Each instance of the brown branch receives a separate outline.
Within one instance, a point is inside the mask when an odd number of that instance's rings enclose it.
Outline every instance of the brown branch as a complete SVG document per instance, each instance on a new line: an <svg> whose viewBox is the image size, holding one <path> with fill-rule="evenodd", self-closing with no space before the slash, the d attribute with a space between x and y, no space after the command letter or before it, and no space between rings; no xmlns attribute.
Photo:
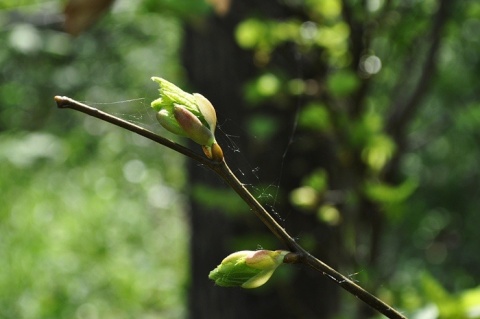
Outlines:
<svg viewBox="0 0 480 319"><path fill-rule="evenodd" d="M270 231L292 251L295 255L294 261L305 264L318 271L332 280L337 284L364 302L372 308L392 319L406 319L406 317L361 287L345 276L312 255L296 242L288 233L256 199L245 187L232 172L225 161L214 161L203 157L182 146L141 127L129 122L96 109L67 97L56 96L55 100L59 108L70 108L108 122L145 137L151 140L176 151L206 166L215 172L244 200L259 219L268 227Z"/></svg>
<svg viewBox="0 0 480 319"><path fill-rule="evenodd" d="M57 104L57 107L62 109L65 108L73 109L123 128L130 131L138 134L158 143L174 150L204 165L211 164L211 161L204 157L179 144L158 135L144 128L99 110L98 109L64 96L55 96L54 99Z"/></svg>

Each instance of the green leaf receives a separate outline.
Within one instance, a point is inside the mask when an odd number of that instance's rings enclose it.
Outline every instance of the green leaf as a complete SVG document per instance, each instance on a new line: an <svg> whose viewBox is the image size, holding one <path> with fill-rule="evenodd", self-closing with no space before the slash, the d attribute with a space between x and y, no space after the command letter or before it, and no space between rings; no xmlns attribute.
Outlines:
<svg viewBox="0 0 480 319"><path fill-rule="evenodd" d="M366 184L365 188L365 192L370 199L383 203L389 204L393 204L400 203L404 201L411 196L418 186L418 183L415 179L411 178L404 181L404 182L397 186L374 182L370 182Z"/></svg>
<svg viewBox="0 0 480 319"><path fill-rule="evenodd" d="M331 126L331 121L329 113L325 105L318 103L311 103L306 106L300 111L299 120L299 125L304 128L320 131L326 131L330 130Z"/></svg>
<svg viewBox="0 0 480 319"><path fill-rule="evenodd" d="M316 170L307 176L302 182L303 185L309 186L316 190L317 192L322 193L328 188L328 175L325 169L320 168Z"/></svg>
<svg viewBox="0 0 480 319"><path fill-rule="evenodd" d="M250 135L254 136L260 140L264 141L270 139L278 130L279 125L277 119L273 117L269 116L261 115L257 115L250 118L247 123L247 129Z"/></svg>
<svg viewBox="0 0 480 319"><path fill-rule="evenodd" d="M384 134L376 134L369 139L368 143L362 151L362 158L365 163L374 171L381 171L384 167L392 157L396 149L396 145L390 137Z"/></svg>
<svg viewBox="0 0 480 319"><path fill-rule="evenodd" d="M245 213L248 208L244 201L234 192L229 189L220 189L211 187L201 184L195 184L192 188L192 196L195 201L199 203L203 206L208 209L216 209L228 215L237 215Z"/></svg>
<svg viewBox="0 0 480 319"><path fill-rule="evenodd" d="M327 87L330 93L335 96L340 97L344 97L349 95L355 91L359 87L360 83L358 76L349 70L343 70L335 73L328 77L327 82Z"/></svg>
<svg viewBox="0 0 480 319"><path fill-rule="evenodd" d="M259 20L255 19L249 19L240 23L235 31L235 35L237 42L242 48L251 49L255 47L261 43L264 39L266 35L266 27L265 23Z"/></svg>

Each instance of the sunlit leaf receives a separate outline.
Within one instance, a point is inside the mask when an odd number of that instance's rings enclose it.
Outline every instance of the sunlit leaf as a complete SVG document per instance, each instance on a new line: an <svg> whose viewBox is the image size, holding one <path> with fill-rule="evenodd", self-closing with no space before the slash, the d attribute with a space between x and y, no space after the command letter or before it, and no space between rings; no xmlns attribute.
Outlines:
<svg viewBox="0 0 480 319"><path fill-rule="evenodd" d="M384 167L392 157L396 148L395 143L387 135L381 134L376 134L370 138L366 146L362 151L362 159L371 169L375 171L379 171L384 168Z"/></svg>
<svg viewBox="0 0 480 319"><path fill-rule="evenodd" d="M341 221L341 216L340 212L337 207L336 207L332 205L323 205L318 209L317 214L317 216L320 221L325 223L331 226L335 226L339 224Z"/></svg>
<svg viewBox="0 0 480 319"><path fill-rule="evenodd" d="M277 95L280 91L282 87L282 83L279 77L272 73L269 72L261 75L251 82L247 83L246 88L246 92L247 98L250 102L257 103L264 100L271 98Z"/></svg>
<svg viewBox="0 0 480 319"><path fill-rule="evenodd" d="M257 46L265 39L266 33L266 25L259 20L255 19L249 19L243 21L237 28L235 33L236 39L238 43L241 47L251 49Z"/></svg>
<svg viewBox="0 0 480 319"><path fill-rule="evenodd" d="M319 193L313 188L309 186L303 186L293 190L290 194L290 202L295 206L302 209L310 210L316 207L319 197Z"/></svg>
<svg viewBox="0 0 480 319"><path fill-rule="evenodd" d="M302 184L308 186L312 187L314 189L319 193L321 193L325 191L328 187L328 176L326 170L321 168L316 170L308 175L302 180Z"/></svg>
<svg viewBox="0 0 480 319"><path fill-rule="evenodd" d="M314 130L321 131L326 131L330 129L331 125L331 121L329 113L325 105L317 103L311 103L303 108L300 112L299 119L299 125L302 127Z"/></svg>
<svg viewBox="0 0 480 319"><path fill-rule="evenodd" d="M410 196L411 196L418 186L418 182L413 179L408 179L404 181L404 182L397 186L390 185L382 183L369 182L365 186L365 192L372 200L377 201L383 203L399 203L404 201Z"/></svg>

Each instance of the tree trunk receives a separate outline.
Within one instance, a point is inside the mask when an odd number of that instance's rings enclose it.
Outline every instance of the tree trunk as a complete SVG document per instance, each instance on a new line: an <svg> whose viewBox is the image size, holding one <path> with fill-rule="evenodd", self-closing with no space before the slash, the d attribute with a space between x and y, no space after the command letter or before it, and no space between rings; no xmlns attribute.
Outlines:
<svg viewBox="0 0 480 319"><path fill-rule="evenodd" d="M302 240L310 240L315 244L308 248L317 256L333 266L337 263L336 235L331 229L317 222L315 216L296 211L288 204L288 195L292 189L297 188L303 175L320 166L328 165L329 160L321 150L328 146L316 137L295 135L302 142L293 144L284 157L292 135L292 128L295 123L296 106L294 101L281 108L268 103L254 108L247 108L243 90L245 83L259 72L253 62L253 54L238 47L235 41L234 33L236 25L251 14L260 12L263 16L280 19L293 14L274 1L237 1L233 2L228 14L223 17L211 16L200 24L186 26L183 53L183 60L190 83L211 101L217 110L218 122L225 132L217 132L217 138L225 153L227 161L243 182L250 185L279 185L277 200L270 201L281 218L280 223L292 234ZM217 287L208 278L208 274L228 254L241 249L256 250L258 244L266 249L284 249L245 205L241 214L230 216L220 209L205 206L197 201L191 200L191 280L189 298L190 318L228 319L245 318L328 318L337 310L339 297L337 286L324 277L302 266L284 266L287 277L269 282L262 288L250 290ZM298 56L294 46L285 45L277 50L271 64L281 69L292 77L298 73L319 72L318 66L301 64L296 60ZM272 118L278 123L278 131L268 140L259 140L249 134L246 124L249 118L259 114ZM212 173L192 163L190 170L190 184L193 189L200 184L227 192L226 186L217 180ZM232 245L249 234L257 235L258 240L249 246L246 240L243 244ZM225 133L237 136L234 141L241 152L229 149ZM240 172L250 172L259 168L258 179L252 173L242 176ZM251 164L244 165L234 163L238 157ZM270 187L263 187L266 192Z"/></svg>

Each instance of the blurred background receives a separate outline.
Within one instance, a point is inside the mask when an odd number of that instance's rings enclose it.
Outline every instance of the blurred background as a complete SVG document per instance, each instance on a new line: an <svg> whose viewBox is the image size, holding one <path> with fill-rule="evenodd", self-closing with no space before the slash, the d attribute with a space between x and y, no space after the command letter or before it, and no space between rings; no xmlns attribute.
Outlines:
<svg viewBox="0 0 480 319"><path fill-rule="evenodd" d="M230 189L208 171L177 154L136 135L74 111L56 109L53 96L66 95L174 139L157 124L149 103L159 95L150 76L162 76L189 91L202 93L215 104L219 120L217 137L234 172L303 246L411 318L480 318L480 238L478 234L480 198L480 36L480 5L477 1L311 0L217 0L15 1L0 0L0 318L377 318L381 317L322 275L302 266L283 266L264 287L251 291L215 287L206 276L227 254L240 249L283 248Z"/></svg>

